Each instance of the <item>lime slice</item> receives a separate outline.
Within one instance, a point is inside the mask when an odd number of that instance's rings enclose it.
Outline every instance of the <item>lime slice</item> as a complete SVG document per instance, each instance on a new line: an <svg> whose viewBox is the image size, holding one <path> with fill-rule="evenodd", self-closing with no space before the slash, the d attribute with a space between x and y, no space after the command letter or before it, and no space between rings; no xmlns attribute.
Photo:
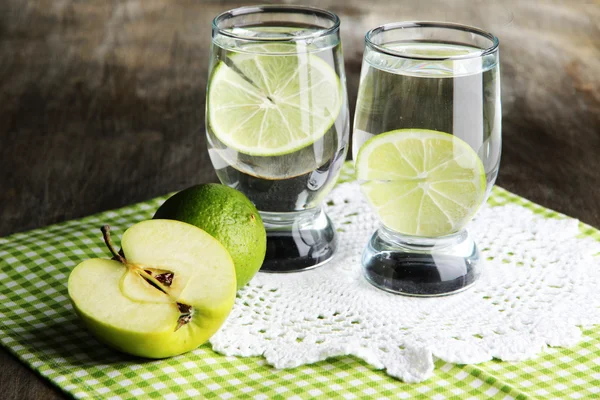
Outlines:
<svg viewBox="0 0 600 400"><path fill-rule="evenodd" d="M455 136L437 131L413 129L393 131L378 135L365 142L359 151L356 162L357 179L364 182L361 187L366 197L376 211L382 223L387 227L402 234L429 237L436 237L450 234L459 230L467 224L477 211L485 198L486 178L484 168L480 158L467 143Z"/></svg>
<svg viewBox="0 0 600 400"><path fill-rule="evenodd" d="M323 136L332 126L340 111L342 100L342 86L336 73L326 62L314 55L305 53L291 53L292 45L266 43L252 46L253 53L239 53L230 57L228 64L220 61L213 73L208 95L208 113L210 126L215 136L226 145L244 154L260 156L272 156L288 154L312 144Z"/></svg>

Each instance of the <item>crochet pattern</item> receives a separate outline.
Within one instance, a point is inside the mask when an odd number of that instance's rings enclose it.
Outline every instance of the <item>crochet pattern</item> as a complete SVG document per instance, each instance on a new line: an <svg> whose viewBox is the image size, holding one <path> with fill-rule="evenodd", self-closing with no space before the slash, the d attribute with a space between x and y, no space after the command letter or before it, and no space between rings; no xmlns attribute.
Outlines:
<svg viewBox="0 0 600 400"><path fill-rule="evenodd" d="M435 357L454 363L478 363L495 358L507 361L528 359L543 351L546 346L571 346L581 339L580 327L600 323L600 263L598 258L600 243L590 238L581 238L577 220L565 217L547 218L519 205L509 204L483 208L468 228L479 247L482 256L481 277L473 287L462 293L439 298L418 298L394 295L375 288L363 278L360 260L363 249L379 223L362 196L357 182L338 184L326 201L326 210L338 230L338 251L333 261L313 270L288 274L258 274L238 295L235 306L224 326L210 341L214 350L223 354L239 356L263 356L269 364L277 368L291 368L342 355L353 355L405 382L422 382L432 375Z"/></svg>

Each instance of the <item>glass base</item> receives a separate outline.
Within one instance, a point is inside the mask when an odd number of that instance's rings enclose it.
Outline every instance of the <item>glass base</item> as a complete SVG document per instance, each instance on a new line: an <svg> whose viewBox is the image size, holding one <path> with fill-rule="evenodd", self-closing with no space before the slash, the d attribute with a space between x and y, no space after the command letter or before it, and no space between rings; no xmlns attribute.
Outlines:
<svg viewBox="0 0 600 400"><path fill-rule="evenodd" d="M301 271L317 267L325 263L331 259L336 249L336 240L335 231L330 220L322 209L313 209L299 212L283 213L260 212L267 232L267 247L265 259L260 270L262 272L280 273Z"/></svg>
<svg viewBox="0 0 600 400"><path fill-rule="evenodd" d="M476 245L465 230L452 235L439 238L422 238L400 235L382 227L372 237L363 254L362 260L364 276L370 283L379 288L390 292L404 295L429 297L446 295L456 293L466 289L476 281L479 275L479 252Z"/></svg>

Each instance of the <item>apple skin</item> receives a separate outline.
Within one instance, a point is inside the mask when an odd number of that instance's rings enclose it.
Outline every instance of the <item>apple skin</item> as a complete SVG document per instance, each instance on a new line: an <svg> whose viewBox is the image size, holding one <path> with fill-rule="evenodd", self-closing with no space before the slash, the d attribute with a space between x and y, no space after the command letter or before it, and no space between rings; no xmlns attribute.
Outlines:
<svg viewBox="0 0 600 400"><path fill-rule="evenodd" d="M122 352L147 358L162 358L174 356L194 349L207 341L222 325L232 308L236 294L235 268L231 258L223 246L211 236L197 227L179 221L161 220L150 220L133 225L123 236L122 245L128 263L141 265L145 268L168 268L175 273L170 297L159 291L121 262L107 259L90 259L79 264L71 273L68 284L70 299L77 314L91 333L101 341ZM176 329L180 313L174 298L179 302L193 306L193 315L188 323Z"/></svg>

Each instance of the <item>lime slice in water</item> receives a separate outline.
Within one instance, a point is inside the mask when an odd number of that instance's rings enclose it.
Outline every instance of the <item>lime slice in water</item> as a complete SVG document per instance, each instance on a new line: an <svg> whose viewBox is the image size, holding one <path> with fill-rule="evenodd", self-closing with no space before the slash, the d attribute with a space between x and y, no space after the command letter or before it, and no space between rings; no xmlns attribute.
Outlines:
<svg viewBox="0 0 600 400"><path fill-rule="evenodd" d="M382 223L388 228L403 234L430 237L442 236L456 232L466 225L478 210L485 197L486 179L484 168L480 158L467 143L455 136L437 131L413 129L403 129L378 135L365 142L359 151L356 162L357 180L364 182L361 187L367 199L375 209Z"/></svg>
<svg viewBox="0 0 600 400"><path fill-rule="evenodd" d="M332 126L340 111L342 100L342 87L336 72L323 60L314 55L305 53L291 53L292 45L266 43L254 45L251 50L256 53L237 53L230 57L228 63L220 61L213 72L208 95L208 110L210 127L217 138L226 145L244 154L260 156L272 156L288 154L312 144L323 136Z"/></svg>

